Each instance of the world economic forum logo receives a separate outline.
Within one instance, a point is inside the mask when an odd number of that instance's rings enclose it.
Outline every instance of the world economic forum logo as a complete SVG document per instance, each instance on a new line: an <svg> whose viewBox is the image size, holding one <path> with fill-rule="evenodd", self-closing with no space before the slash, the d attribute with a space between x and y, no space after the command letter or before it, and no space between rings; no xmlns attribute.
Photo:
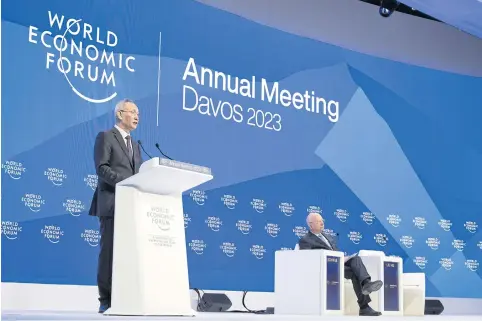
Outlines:
<svg viewBox="0 0 482 321"><path fill-rule="evenodd" d="M451 270L454 263L454 261L450 258L441 258L439 262L439 263L445 270L449 271Z"/></svg>
<svg viewBox="0 0 482 321"><path fill-rule="evenodd" d="M400 238L400 243L401 243L407 248L412 248L413 245L415 241L413 237L408 235L405 235Z"/></svg>
<svg viewBox="0 0 482 321"><path fill-rule="evenodd" d="M438 250L438 249L440 245L440 240L437 238L429 237L428 239L427 237L426 244L433 250Z"/></svg>
<svg viewBox="0 0 482 321"><path fill-rule="evenodd" d="M450 220L444 219L440 219L442 220L439 220L438 224L444 231L448 232L450 231L452 226L452 222Z"/></svg>
<svg viewBox="0 0 482 321"><path fill-rule="evenodd" d="M45 204L45 200L44 199L43 200L41 195L37 194L26 193L21 199L21 200L24 204L26 208L27 206L31 211L35 212L39 212L44 204Z"/></svg>
<svg viewBox="0 0 482 321"><path fill-rule="evenodd" d="M307 212L310 213L317 213L321 215L323 211L322 210L320 206L312 205L311 205L307 207Z"/></svg>
<svg viewBox="0 0 482 321"><path fill-rule="evenodd" d="M188 243L188 245L191 250L192 251L198 255L203 255L204 253L205 248L206 250L207 244L203 241L205 240L200 240L196 239L194 240L190 240L192 241Z"/></svg>
<svg viewBox="0 0 482 321"><path fill-rule="evenodd" d="M175 216L170 213L170 209L159 206L151 206L149 210L146 212L146 216L149 221L153 225L157 226L161 231L169 231L174 223L175 221Z"/></svg>
<svg viewBox="0 0 482 321"><path fill-rule="evenodd" d="M378 233L374 236L374 238L375 242L381 246L386 246L388 241L388 238L386 234Z"/></svg>
<svg viewBox="0 0 482 321"><path fill-rule="evenodd" d="M218 232L223 224L223 223L220 217L213 216L209 216L205 221L205 223L212 231L217 232Z"/></svg>
<svg viewBox="0 0 482 321"><path fill-rule="evenodd" d="M116 86L119 82L116 77L116 70L125 70L131 73L135 72L134 65L135 57L127 54L113 54L119 43L119 38L115 32L92 25L80 18L71 18L49 11L46 14L49 26L48 30L40 30L35 26L29 26L28 41L33 44L40 44L47 48L44 66L48 70L57 69L64 77L66 82L77 96L90 103L105 103L117 96ZM95 84L101 88L95 90L87 89L80 89L83 82ZM108 93L103 97L93 97L88 94L94 92Z"/></svg>
<svg viewBox="0 0 482 321"><path fill-rule="evenodd" d="M252 255L256 257L256 259L263 259L266 252L266 250L263 245L257 245L257 244L251 246L250 251L252 254Z"/></svg>
<svg viewBox="0 0 482 321"><path fill-rule="evenodd" d="M464 228L465 226L466 230L473 234L477 233L478 225L476 222L470 221L468 221L464 223Z"/></svg>
<svg viewBox="0 0 482 321"><path fill-rule="evenodd" d="M251 202L251 205L255 211L259 213L263 213L267 206L266 202L262 199L253 198Z"/></svg>
<svg viewBox="0 0 482 321"><path fill-rule="evenodd" d="M392 225L394 227L399 227L400 224L402 220L400 216L397 214L390 214L387 218L388 223Z"/></svg>
<svg viewBox="0 0 482 321"><path fill-rule="evenodd" d="M208 197L207 196L205 192L200 190L192 190L189 195L196 204L202 206L204 205Z"/></svg>
<svg viewBox="0 0 482 321"><path fill-rule="evenodd" d="M84 176L84 181L86 185L87 186L91 188L91 189L95 191L96 187L97 189L98 181L98 176L94 174L90 174L85 177Z"/></svg>
<svg viewBox="0 0 482 321"><path fill-rule="evenodd" d="M292 216L295 210L295 208L292 203L286 202L282 202L281 204L280 202L279 208L282 213L284 213L285 216Z"/></svg>
<svg viewBox="0 0 482 321"><path fill-rule="evenodd" d="M423 217L415 217L413 220L414 226L419 229L425 229L427 222L425 218Z"/></svg>
<svg viewBox="0 0 482 321"><path fill-rule="evenodd" d="M345 223L349 217L349 215L350 215L348 211L344 209L337 209L334 213L334 215L338 218L340 222Z"/></svg>
<svg viewBox="0 0 482 321"><path fill-rule="evenodd" d="M359 244L361 241L363 237L361 233L356 231L350 231L347 236L354 244Z"/></svg>
<svg viewBox="0 0 482 321"><path fill-rule="evenodd" d="M274 238L277 237L280 231L280 227L275 223L269 223L269 222L265 225L265 229L267 233L267 234Z"/></svg>
<svg viewBox="0 0 482 321"><path fill-rule="evenodd" d="M479 264L477 260L472 259L468 259L465 261L465 265L470 271L475 272L478 270Z"/></svg>
<svg viewBox="0 0 482 321"><path fill-rule="evenodd" d="M11 161L6 161L6 162L2 164L2 167L3 171L13 179L16 180L20 179L25 172L26 172L26 168L24 166L21 162Z"/></svg>
<svg viewBox="0 0 482 321"><path fill-rule="evenodd" d="M374 223L375 219L376 218L374 214L370 212L363 212L360 216L363 221L368 225L372 225Z"/></svg>
<svg viewBox="0 0 482 321"><path fill-rule="evenodd" d="M64 231L62 230L60 226L54 225L45 225L43 229L40 231L43 236L49 241L54 244L59 243L61 239L64 235Z"/></svg>
<svg viewBox="0 0 482 321"><path fill-rule="evenodd" d="M23 228L19 222L11 221L2 221L1 224L1 232L6 238L10 240L14 240L18 238L21 233Z"/></svg>
<svg viewBox="0 0 482 321"><path fill-rule="evenodd" d="M224 254L228 257L234 257L235 254L237 250L235 243L231 242L223 242L220 246L220 248Z"/></svg>
<svg viewBox="0 0 482 321"><path fill-rule="evenodd" d="M295 226L292 231L293 231L294 234L300 239L308 233L308 231L306 227L304 226Z"/></svg>
<svg viewBox="0 0 482 321"><path fill-rule="evenodd" d="M428 262L429 261L425 258L427 257L420 256L416 256L413 260L414 264L418 266L421 270L425 269L426 266Z"/></svg>
<svg viewBox="0 0 482 321"><path fill-rule="evenodd" d="M249 234L252 228L252 225L249 220L238 220L236 223L236 227L241 233L245 235Z"/></svg>
<svg viewBox="0 0 482 321"><path fill-rule="evenodd" d="M236 205L238 202L238 201L234 195L230 195L226 194L222 197L221 196L221 200L227 208L232 210L235 209Z"/></svg>
<svg viewBox="0 0 482 321"><path fill-rule="evenodd" d="M80 214L86 210L85 206L82 202L82 201L74 199L67 199L63 204L63 206L67 212L76 217L82 215Z"/></svg>
<svg viewBox="0 0 482 321"><path fill-rule="evenodd" d="M53 185L58 186L62 186L64 182L67 178L67 176L63 170L59 168L49 168L44 171L44 176L46 176L49 181L52 182Z"/></svg>
<svg viewBox="0 0 482 321"><path fill-rule="evenodd" d="M466 245L465 241L463 240L455 239L452 243L452 245L457 251L462 252L464 249Z"/></svg>
<svg viewBox="0 0 482 321"><path fill-rule="evenodd" d="M95 247L99 245L100 239L100 232L99 230L89 229L85 229L84 232L81 233L81 238L92 247Z"/></svg>

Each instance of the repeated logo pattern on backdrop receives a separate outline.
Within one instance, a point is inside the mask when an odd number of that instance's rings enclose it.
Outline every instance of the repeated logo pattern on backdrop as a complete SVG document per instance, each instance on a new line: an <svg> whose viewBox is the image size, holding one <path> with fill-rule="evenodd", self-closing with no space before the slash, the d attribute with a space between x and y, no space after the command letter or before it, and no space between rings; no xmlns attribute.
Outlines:
<svg viewBox="0 0 482 321"><path fill-rule="evenodd" d="M98 180L93 163L93 144L96 133L113 125L113 107L119 98L134 98L140 109L140 126L132 135L141 140L150 154L157 156L156 143L173 159L211 167L216 179L184 194L184 215L191 287L206 289L273 291L274 251L291 250L308 229L304 221L309 211L323 214L327 231L337 239L341 248L349 254L361 249L373 249L403 257L405 272L423 271L427 276L427 296L481 297L482 278L482 205L480 159L482 130L479 124L482 80L379 59L279 31L193 1L117 1L114 8L105 3L84 0L73 2L54 0L44 3L32 0L10 0L2 6L2 36L9 45L4 50L2 101L2 281L95 285L100 232L97 220L86 215Z"/></svg>

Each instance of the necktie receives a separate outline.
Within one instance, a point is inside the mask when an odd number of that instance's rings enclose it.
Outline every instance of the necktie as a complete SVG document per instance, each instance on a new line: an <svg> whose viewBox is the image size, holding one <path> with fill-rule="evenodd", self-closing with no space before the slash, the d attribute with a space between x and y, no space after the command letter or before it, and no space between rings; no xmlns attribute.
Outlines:
<svg viewBox="0 0 482 321"><path fill-rule="evenodd" d="M333 249L330 243L326 237L322 234L321 233L317 235L320 239L326 243L331 250Z"/></svg>
<svg viewBox="0 0 482 321"><path fill-rule="evenodd" d="M128 153L131 159L133 158L133 153L131 143L131 138L129 135L125 137L127 145Z"/></svg>

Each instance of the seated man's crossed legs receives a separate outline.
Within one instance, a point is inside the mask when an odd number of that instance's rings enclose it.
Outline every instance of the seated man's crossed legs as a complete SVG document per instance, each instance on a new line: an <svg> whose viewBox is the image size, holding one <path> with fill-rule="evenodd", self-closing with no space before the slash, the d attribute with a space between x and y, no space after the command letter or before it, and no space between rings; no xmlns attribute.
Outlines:
<svg viewBox="0 0 482 321"><path fill-rule="evenodd" d="M373 292L377 291L383 286L383 282L379 280L375 281L372 281L361 258L356 255L345 263L345 278L352 280L354 291L355 291L360 309L359 315L364 316L377 316L381 315L381 313L372 309L369 305L371 301L369 294Z"/></svg>

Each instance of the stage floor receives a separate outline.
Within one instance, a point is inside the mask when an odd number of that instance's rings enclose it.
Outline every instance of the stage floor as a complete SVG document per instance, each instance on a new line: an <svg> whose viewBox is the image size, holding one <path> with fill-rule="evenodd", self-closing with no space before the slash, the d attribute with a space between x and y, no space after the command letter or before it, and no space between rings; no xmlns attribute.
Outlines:
<svg viewBox="0 0 482 321"><path fill-rule="evenodd" d="M168 321L172 320L178 321L184 319L195 319L204 321L231 320L248 321L252 320L261 321L267 320L272 321L303 321L320 320L320 316L290 316L268 315L241 313L200 313L195 317L135 317L105 316L97 313L79 312L47 311L7 311L2 311L2 320L10 321L21 320L114 320L159 320ZM439 320L467 321L476 320L480 321L482 316L467 316L441 315L439 316L409 317L379 316L376 320L388 320L395 321L404 319L413 321L430 319ZM323 321L338 320L360 320L359 316L335 316L329 317L322 317Z"/></svg>

